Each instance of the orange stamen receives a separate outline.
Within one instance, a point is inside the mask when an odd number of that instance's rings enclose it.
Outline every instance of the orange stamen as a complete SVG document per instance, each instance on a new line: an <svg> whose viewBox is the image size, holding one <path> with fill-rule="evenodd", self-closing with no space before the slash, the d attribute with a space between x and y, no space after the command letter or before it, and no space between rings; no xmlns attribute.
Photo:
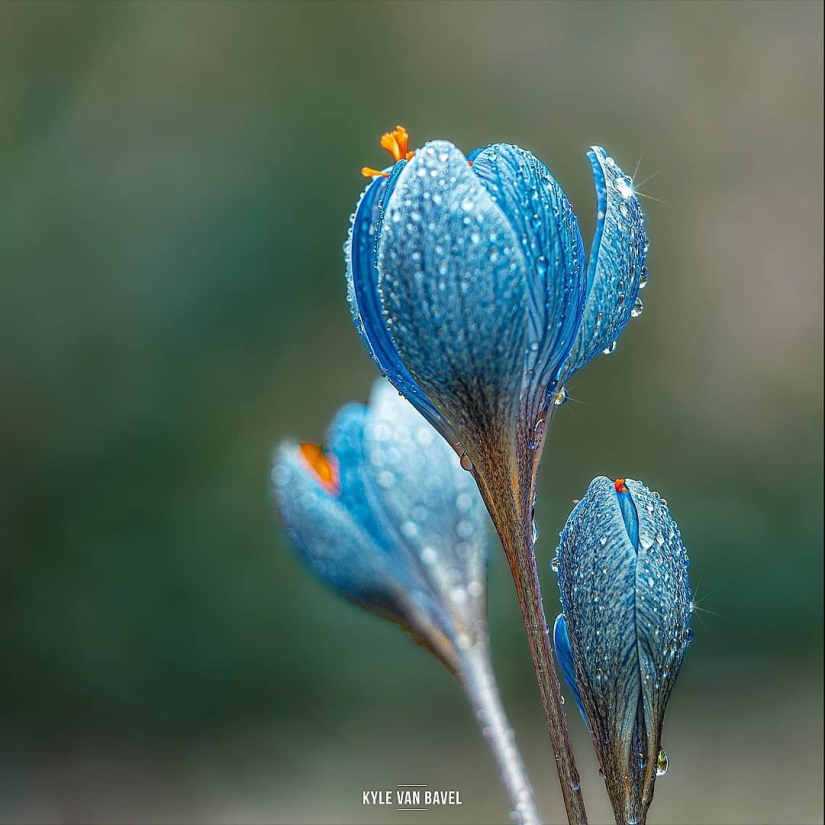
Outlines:
<svg viewBox="0 0 825 825"><path fill-rule="evenodd" d="M386 133L380 138L380 146L390 153L395 163L404 160L409 160L413 157L414 152L408 150L408 142L409 138L407 130L403 127L399 125L393 131ZM366 177L378 177L376 176L388 177L388 173L368 167L364 167L361 171L362 175Z"/></svg>
<svg viewBox="0 0 825 825"><path fill-rule="evenodd" d="M365 177L389 177L389 173L384 171L364 166L361 170L361 174Z"/></svg>
<svg viewBox="0 0 825 825"><path fill-rule="evenodd" d="M628 489L625 483L625 479L620 478L615 480L614 487L617 493L627 493Z"/></svg>
<svg viewBox="0 0 825 825"><path fill-rule="evenodd" d="M341 490L339 466L337 458L331 454L326 454L320 446L312 443L305 442L298 445L301 455L326 491L337 496Z"/></svg>

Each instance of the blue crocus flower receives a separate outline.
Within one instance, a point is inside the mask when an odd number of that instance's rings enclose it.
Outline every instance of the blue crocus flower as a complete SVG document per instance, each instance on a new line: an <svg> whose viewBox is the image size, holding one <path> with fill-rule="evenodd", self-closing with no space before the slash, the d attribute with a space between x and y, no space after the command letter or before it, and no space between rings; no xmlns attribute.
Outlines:
<svg viewBox="0 0 825 825"><path fill-rule="evenodd" d="M335 590L365 608L395 622L438 657L460 680L497 760L511 800L516 822L537 825L540 820L527 776L502 707L489 658L486 603L488 548L488 526L485 508L472 478L461 468L459 458L417 412L384 380L375 384L368 407L352 403L340 410L329 428L324 448L311 444L285 443L276 450L272 478L275 509L291 538L313 570Z"/></svg>
<svg viewBox="0 0 825 825"><path fill-rule="evenodd" d="M589 728L618 823L643 823L653 796L655 777L667 768L667 758L661 748L661 732L666 706L693 631L689 628L690 598L687 569L689 562L681 537L664 501L638 480L595 478L565 524L556 561L563 612L555 622L555 645L561 668Z"/></svg>
<svg viewBox="0 0 825 825"><path fill-rule="evenodd" d="M638 290L646 283L644 217L632 188L632 182L602 149L595 147L589 155L597 188L597 228L587 261L574 212L562 189L539 159L514 145L496 144L465 156L449 142L438 140L410 153L406 131L399 127L381 139L396 163L386 170L362 169L372 178L357 207L346 249L349 299L355 322L367 349L385 375L457 450L466 469L472 468L500 534L508 532L505 521L530 522L537 470L545 439L546 424L554 406L566 400L564 381L600 352L610 348L632 314L639 314Z"/></svg>
<svg viewBox="0 0 825 825"><path fill-rule="evenodd" d="M486 628L486 515L477 490L455 456L426 422L383 380L375 385L369 406L354 404L342 407L329 428L324 449L313 444L284 443L276 452L273 474L273 489L277 511L291 538L314 570L337 590L360 605L395 621L457 672L460 649L471 647Z"/></svg>

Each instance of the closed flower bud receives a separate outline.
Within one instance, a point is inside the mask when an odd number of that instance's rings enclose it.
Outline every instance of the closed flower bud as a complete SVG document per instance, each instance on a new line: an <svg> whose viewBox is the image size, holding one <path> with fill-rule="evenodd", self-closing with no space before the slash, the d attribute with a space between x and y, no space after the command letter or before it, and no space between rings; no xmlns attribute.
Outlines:
<svg viewBox="0 0 825 825"><path fill-rule="evenodd" d="M556 565L563 609L555 624L555 644L561 668L589 728L618 824L643 823L651 802L657 773L664 772L660 759L662 726L667 703L693 631L689 629L690 599L687 569L689 562L681 537L664 501L638 480L595 478L565 524Z"/></svg>

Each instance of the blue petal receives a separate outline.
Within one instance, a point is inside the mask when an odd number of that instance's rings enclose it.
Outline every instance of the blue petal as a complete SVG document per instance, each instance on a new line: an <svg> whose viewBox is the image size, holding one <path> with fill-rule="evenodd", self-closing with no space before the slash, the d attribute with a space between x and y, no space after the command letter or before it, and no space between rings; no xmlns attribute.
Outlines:
<svg viewBox="0 0 825 825"><path fill-rule="evenodd" d="M645 260L647 241L644 229L644 215L633 192L631 180L601 148L593 146L593 151L588 154L593 168L598 207L596 231L591 249L588 271L587 296L581 326L566 369L567 374L571 375L600 352L609 347L625 327L638 294L641 275Z"/></svg>
<svg viewBox="0 0 825 825"><path fill-rule="evenodd" d="M522 393L522 411L532 423L546 406L548 398L555 390L558 371L568 356L579 328L584 304L586 281L583 246L576 217L564 192L544 165L531 153L507 144L496 144L480 152L474 159L473 171L481 180L492 200L502 209L519 239L528 267L528 335L524 371L524 389Z"/></svg>
<svg viewBox="0 0 825 825"><path fill-rule="evenodd" d="M638 555L636 568L638 644L639 667L641 671L647 729L659 727L689 640L690 594L688 575L688 557L678 529L663 501L639 481L627 478L626 483L639 515Z"/></svg>
<svg viewBox="0 0 825 825"><path fill-rule="evenodd" d="M638 548L639 524L639 520L638 513L628 488L623 492L617 491L617 499L624 522L629 542L634 548Z"/></svg>
<svg viewBox="0 0 825 825"><path fill-rule="evenodd" d="M576 680L574 662L564 614L560 614L557 618L554 625L554 646L558 661L565 681L573 692L575 700L586 726L591 727L586 715Z"/></svg>
<svg viewBox="0 0 825 825"><path fill-rule="evenodd" d="M356 327L370 355L383 373L419 410L435 426L450 440L450 436L432 404L419 387L400 358L383 318L377 284L376 252L384 216L384 206L407 163L402 160L392 168L389 178L377 177L366 188L356 209L349 237L345 249L347 268L348 299Z"/></svg>
<svg viewBox="0 0 825 825"><path fill-rule="evenodd" d="M338 431L330 441L335 441L337 453L330 452L338 459L341 471L341 492L337 496L324 488L302 457L297 444L284 444L276 453L272 477L274 502L278 514L292 541L315 572L334 589L363 607L398 624L439 657L454 672L457 668L453 623L420 567L410 563L402 547L388 542L388 536L375 530L375 525L385 523L381 509L373 510L378 501L372 496L361 497L368 488L360 470L365 466L357 456L358 445L363 443L357 435L357 407L348 407L337 422ZM349 435L357 440L348 443Z"/></svg>
<svg viewBox="0 0 825 825"><path fill-rule="evenodd" d="M386 216L379 240L378 257L379 283L386 320L399 353L416 382L447 421L466 440L479 446L487 437L514 439L517 397L521 383L527 326L525 286L527 267L520 244L502 210L495 205L461 153L447 141L427 143L405 167L387 203Z"/></svg>
<svg viewBox="0 0 825 825"><path fill-rule="evenodd" d="M463 623L469 605L475 605L475 616L485 616L487 549L487 521L486 510L472 476L461 468L459 457L420 415L384 381L375 384L370 400L368 420L364 437L364 452L382 509L399 534L398 542L407 546L411 565L423 565L433 586L440 594L443 603L460 609L452 611L456 622Z"/></svg>
<svg viewBox="0 0 825 825"><path fill-rule="evenodd" d="M395 564L375 543L374 538L342 501L322 487L304 462L297 444L285 444L277 450L272 478L275 504L279 517L294 543L315 572L334 588L365 607L385 615L396 612L394 606L402 593Z"/></svg>

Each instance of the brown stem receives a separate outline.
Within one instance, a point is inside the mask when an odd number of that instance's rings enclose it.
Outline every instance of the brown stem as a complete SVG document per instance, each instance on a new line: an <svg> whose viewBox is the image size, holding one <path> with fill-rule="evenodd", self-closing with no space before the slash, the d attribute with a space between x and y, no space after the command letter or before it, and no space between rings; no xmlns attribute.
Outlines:
<svg viewBox="0 0 825 825"><path fill-rule="evenodd" d="M587 819L561 697L560 688L543 605L534 549L531 519L521 514L514 494L500 496L503 490L513 491L510 481L500 470L507 462L494 461L483 469L476 467L475 476L502 542L511 571L522 613L552 745L569 825L587 825Z"/></svg>

